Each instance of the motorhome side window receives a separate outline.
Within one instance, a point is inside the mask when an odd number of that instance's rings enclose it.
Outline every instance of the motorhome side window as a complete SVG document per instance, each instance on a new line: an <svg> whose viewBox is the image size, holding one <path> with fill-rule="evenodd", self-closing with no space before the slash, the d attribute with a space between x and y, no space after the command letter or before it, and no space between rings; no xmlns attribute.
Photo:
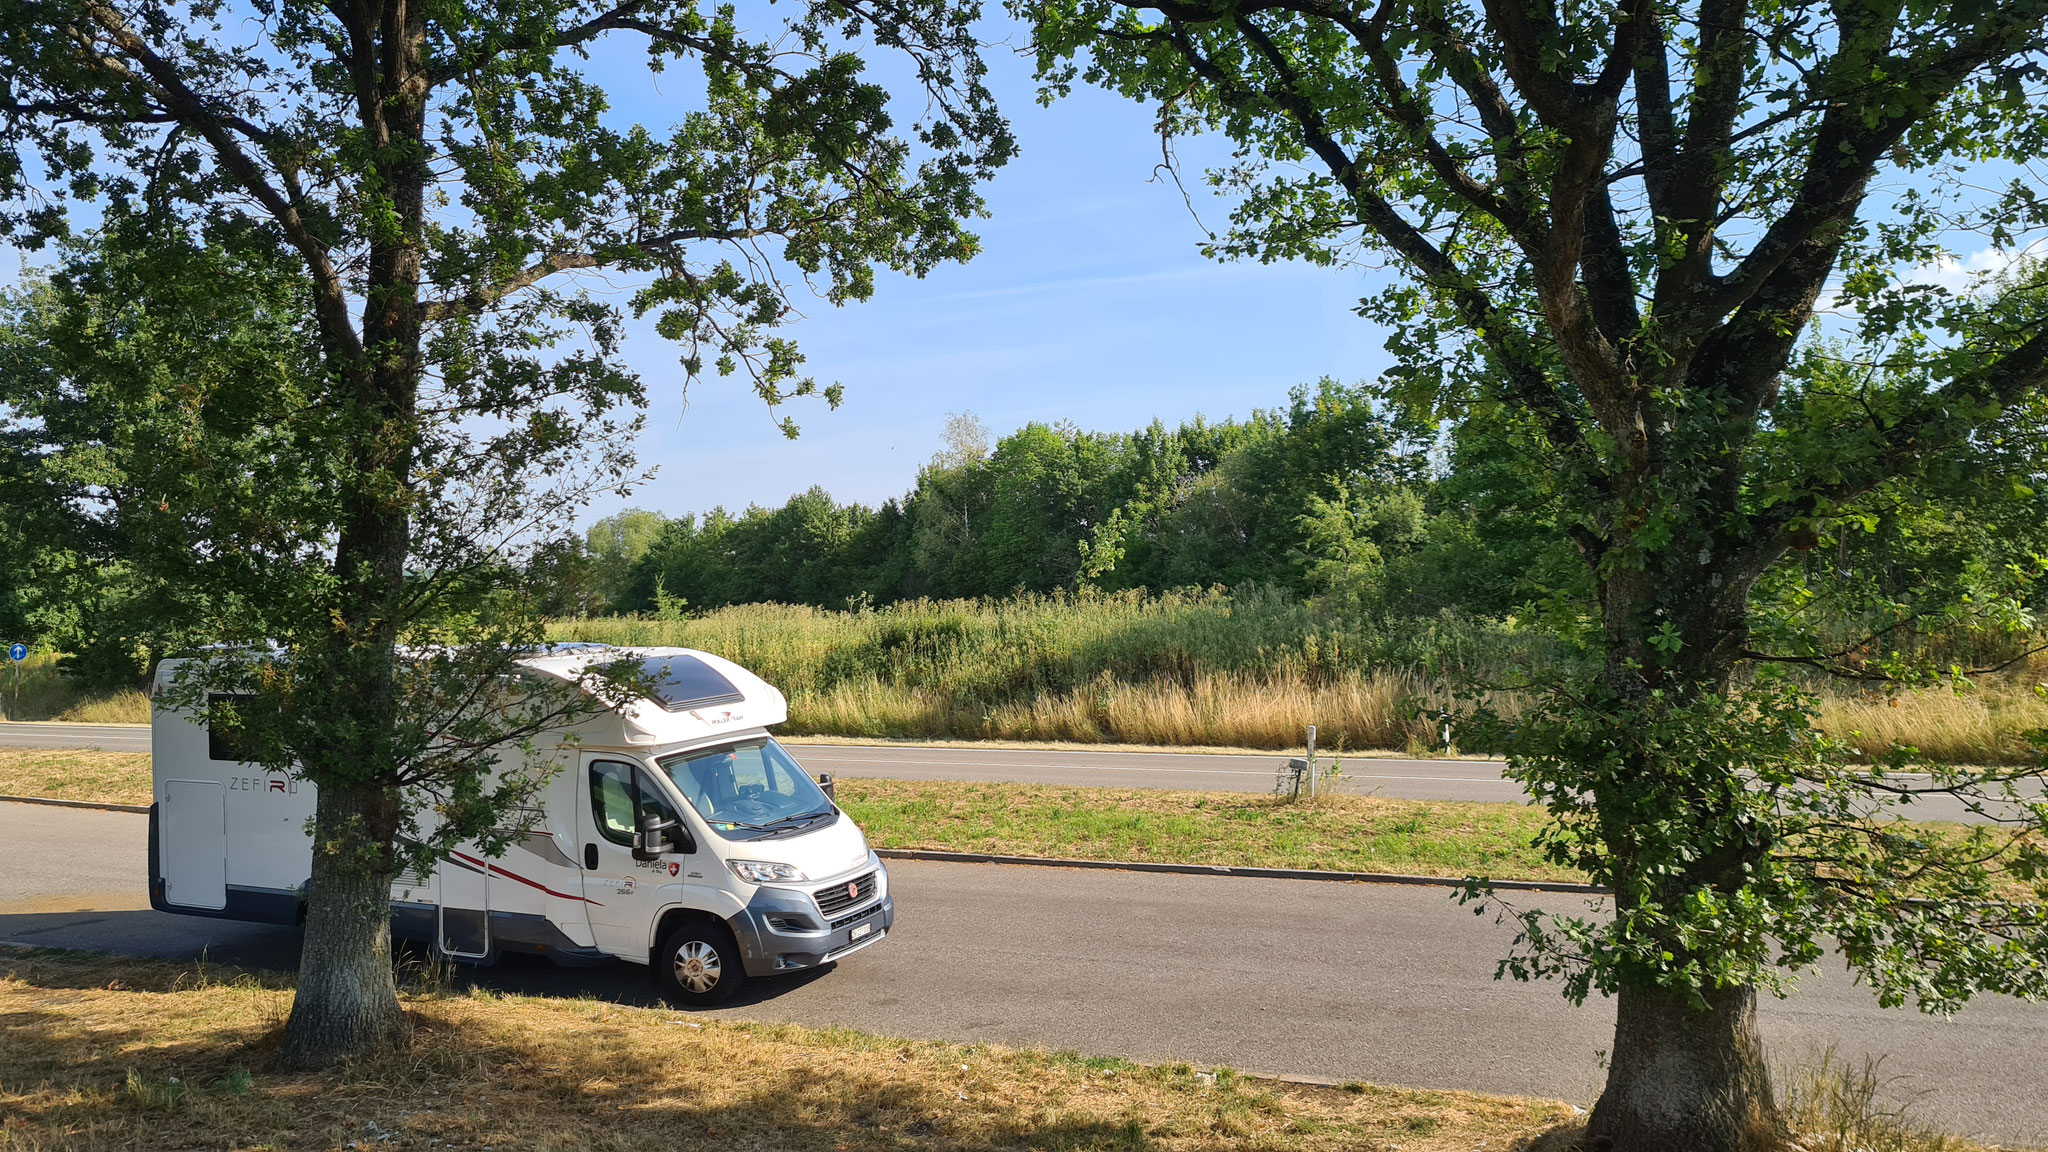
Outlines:
<svg viewBox="0 0 2048 1152"><path fill-rule="evenodd" d="M208 715L208 758L212 761L249 762L255 759L246 733L238 730L225 730L213 723ZM209 712L216 706L224 704L230 705L242 713L257 697L251 694L209 693L207 697Z"/></svg>
<svg viewBox="0 0 2048 1152"><path fill-rule="evenodd" d="M590 767L590 790L593 816L598 829L606 839L625 847L633 846L638 813L643 805L652 806L663 819L676 819L672 808L644 777L644 771L624 762L596 761Z"/></svg>

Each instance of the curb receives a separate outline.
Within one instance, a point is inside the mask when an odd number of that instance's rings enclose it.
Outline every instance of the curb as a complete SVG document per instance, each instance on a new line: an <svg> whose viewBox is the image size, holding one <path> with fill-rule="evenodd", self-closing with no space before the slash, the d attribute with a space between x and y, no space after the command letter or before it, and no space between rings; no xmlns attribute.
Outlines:
<svg viewBox="0 0 2048 1152"><path fill-rule="evenodd" d="M71 808L146 814L150 811L148 806L79 801L39 797L8 795L0 795L0 802L24 803Z"/></svg>
<svg viewBox="0 0 2048 1152"><path fill-rule="evenodd" d="M875 853L882 858L961 863L977 863L1112 870L1189 875L1391 884L1461 888L1466 884L1462 879L1402 874L1236 866L1035 857L913 849L876 848ZM1497 880L1490 883L1493 889L1606 895L1610 891L1604 887L1564 882Z"/></svg>

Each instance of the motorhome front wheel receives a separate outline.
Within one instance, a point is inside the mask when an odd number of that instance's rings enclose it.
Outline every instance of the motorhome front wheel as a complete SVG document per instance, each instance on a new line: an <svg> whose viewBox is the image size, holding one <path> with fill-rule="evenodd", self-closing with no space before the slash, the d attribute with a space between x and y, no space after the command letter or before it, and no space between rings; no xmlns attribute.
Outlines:
<svg viewBox="0 0 2048 1152"><path fill-rule="evenodd" d="M702 1007L721 1003L730 998L745 978L741 956L731 933L722 925L706 920L697 920L685 924L671 933L658 951L656 961L657 971L667 997L685 1006Z"/></svg>

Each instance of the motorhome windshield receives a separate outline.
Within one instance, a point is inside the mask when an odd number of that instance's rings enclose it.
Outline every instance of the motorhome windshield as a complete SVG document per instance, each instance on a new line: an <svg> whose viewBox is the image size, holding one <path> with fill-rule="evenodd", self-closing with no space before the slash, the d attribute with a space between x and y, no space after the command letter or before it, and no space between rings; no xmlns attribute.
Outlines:
<svg viewBox="0 0 2048 1152"><path fill-rule="evenodd" d="M785 836L827 825L837 820L837 811L801 766L773 739L761 739L713 750L681 753L661 758L656 762L715 833L729 840L751 840Z"/></svg>

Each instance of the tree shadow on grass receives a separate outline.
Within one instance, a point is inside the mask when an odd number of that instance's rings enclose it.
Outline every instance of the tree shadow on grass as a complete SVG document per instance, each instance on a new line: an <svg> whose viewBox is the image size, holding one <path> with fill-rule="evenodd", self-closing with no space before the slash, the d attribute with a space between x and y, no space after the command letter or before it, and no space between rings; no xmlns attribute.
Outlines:
<svg viewBox="0 0 2048 1152"><path fill-rule="evenodd" d="M0 941L48 949L62 949L108 957L193 963L252 972L296 973L302 934L298 928L174 915L150 910L123 910L17 914L0 914ZM553 998L597 998L640 1007L667 1007L644 967L615 961L585 966L561 966L544 957L507 952L493 965L449 964L446 977L451 988ZM834 964L803 972L749 980L723 1008L743 1008L768 1002L806 986L837 968ZM413 942L396 942L401 970L420 968L426 950Z"/></svg>
<svg viewBox="0 0 2048 1152"><path fill-rule="evenodd" d="M1127 1103L1029 1054L990 1059L972 1050L848 1035L745 1026L675 1031L672 1019L593 1004L589 1009L458 999L413 1001L416 1035L403 1051L333 1072L279 1077L262 1071L278 1027L262 1018L259 1002L235 1003L230 995L166 1007L156 992L104 988L105 958L20 953L0 960L34 990L100 989L87 1005L6 1014L0 1089L14 1097L7 1136L79 1148L214 1147L228 1134L241 1144L330 1145L368 1137L370 1147L630 1148L765 1147L807 1150L1016 1148L1034 1150L1145 1149L1155 1141ZM155 983L175 985L185 973L163 973Z"/></svg>
<svg viewBox="0 0 2048 1152"><path fill-rule="evenodd" d="M559 965L544 957L518 953L503 953L493 965L451 965L449 979L451 988L484 990L510 995L555 998L594 998L634 1007L671 1008L646 967L618 961L578 966ZM720 1009L743 1008L768 1002L808 985L836 970L836 963L800 972L749 979ZM411 944L406 951L411 955L424 955L424 948Z"/></svg>

